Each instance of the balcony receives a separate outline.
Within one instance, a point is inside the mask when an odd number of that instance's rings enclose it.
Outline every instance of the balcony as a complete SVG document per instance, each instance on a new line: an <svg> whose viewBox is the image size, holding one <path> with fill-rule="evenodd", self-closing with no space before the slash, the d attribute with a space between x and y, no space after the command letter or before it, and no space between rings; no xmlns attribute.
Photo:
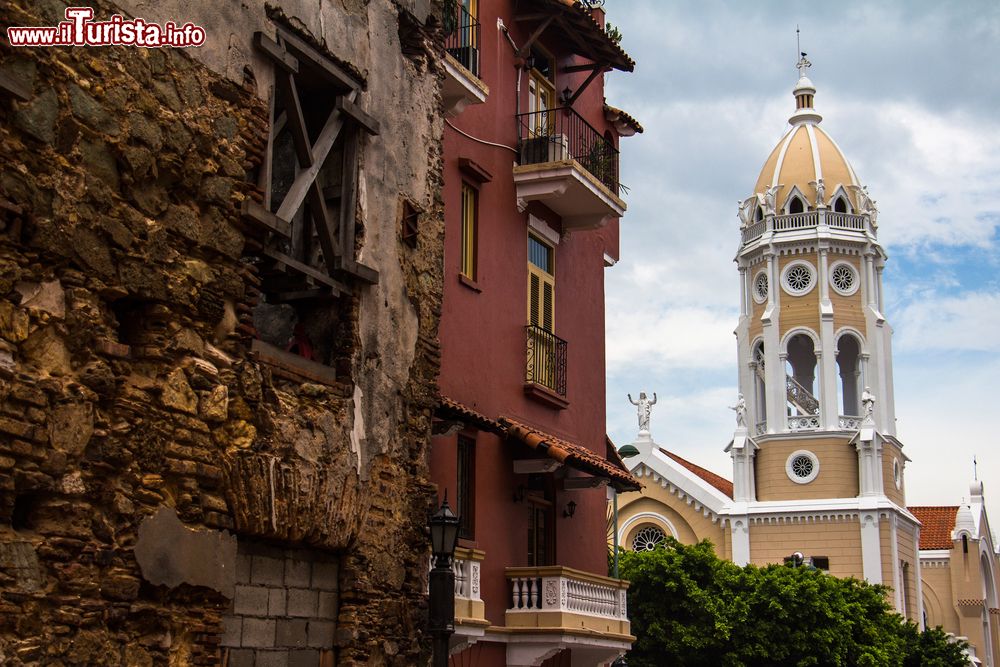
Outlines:
<svg viewBox="0 0 1000 667"><path fill-rule="evenodd" d="M791 214L769 216L763 220L756 221L744 228L742 232L742 244L747 244L761 237L767 232L786 232L813 229L825 225L831 230L838 232L842 231L867 233L875 238L877 229L871 223L870 216L835 212L824 209Z"/></svg>
<svg viewBox="0 0 1000 667"><path fill-rule="evenodd" d="M546 111L518 114L519 163L513 170L519 209L523 210L530 201L539 201L561 217L564 230L597 228L606 223L608 219L622 216L627 206L618 196L619 189L618 174L619 156L615 146L570 107L564 107Z"/></svg>
<svg viewBox="0 0 1000 667"><path fill-rule="evenodd" d="M453 652L475 642L483 637L486 629L490 624L485 617L485 610L481 595L481 570L485 555L483 551L458 547L455 551L453 566L455 578L455 632L451 639L451 648Z"/></svg>
<svg viewBox="0 0 1000 667"><path fill-rule="evenodd" d="M443 18L445 37L445 79L442 89L442 103L445 116L452 117L458 115L469 105L484 103L489 93L489 89L480 79L480 23L459 3L452 3L452 8L446 11Z"/></svg>
<svg viewBox="0 0 1000 667"><path fill-rule="evenodd" d="M506 568L505 573L511 589L511 602L506 612L506 627L588 629L607 634L629 635L630 628L626 604L627 582L560 566Z"/></svg>
<svg viewBox="0 0 1000 667"><path fill-rule="evenodd" d="M562 410L569 405L566 399L567 385L566 379L567 367L567 342L543 328L533 325L526 325L526 364L525 393L533 398Z"/></svg>

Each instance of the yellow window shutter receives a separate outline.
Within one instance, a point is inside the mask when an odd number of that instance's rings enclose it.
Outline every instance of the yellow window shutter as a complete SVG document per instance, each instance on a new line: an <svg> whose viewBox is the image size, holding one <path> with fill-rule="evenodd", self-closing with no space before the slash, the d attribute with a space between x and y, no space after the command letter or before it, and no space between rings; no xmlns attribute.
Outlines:
<svg viewBox="0 0 1000 667"><path fill-rule="evenodd" d="M529 324L540 327L541 281L539 275L533 271L529 271L529 295L528 312Z"/></svg>
<svg viewBox="0 0 1000 667"><path fill-rule="evenodd" d="M543 291L542 298L542 312L540 318L542 322L541 326L547 331L552 332L554 328L554 283L550 280L544 280L542 287Z"/></svg>

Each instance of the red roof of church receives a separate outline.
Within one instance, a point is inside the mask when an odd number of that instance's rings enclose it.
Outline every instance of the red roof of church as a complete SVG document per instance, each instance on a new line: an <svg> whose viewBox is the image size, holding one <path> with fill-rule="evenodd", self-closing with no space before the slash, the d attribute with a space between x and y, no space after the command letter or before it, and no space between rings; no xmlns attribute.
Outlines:
<svg viewBox="0 0 1000 667"><path fill-rule="evenodd" d="M728 480L673 453L661 448L661 452L723 493L729 498L733 498L733 483Z"/></svg>
<svg viewBox="0 0 1000 667"><path fill-rule="evenodd" d="M953 545L951 537L955 524L958 506L913 506L907 508L921 523L919 548L923 550L938 549L951 549Z"/></svg>

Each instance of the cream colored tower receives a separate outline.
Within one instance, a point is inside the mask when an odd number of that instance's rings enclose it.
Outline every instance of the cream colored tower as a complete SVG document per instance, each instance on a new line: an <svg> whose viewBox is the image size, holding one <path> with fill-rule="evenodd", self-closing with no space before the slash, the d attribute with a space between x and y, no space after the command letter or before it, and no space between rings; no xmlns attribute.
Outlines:
<svg viewBox="0 0 1000 667"><path fill-rule="evenodd" d="M816 89L805 74L809 64L803 57L794 94L796 105L788 130L767 159L751 195L740 203L740 244L736 259L741 278L741 314L737 328L740 398L736 404L737 427L728 449L733 461L733 482L728 481L660 447L646 430L633 443L638 455L628 460L632 470L646 485L642 492L623 495L619 503L619 542L632 549L648 548L669 534L684 542L711 539L720 555L742 565L780 562L797 551L835 576L862 578L891 586L894 607L916 622L923 620L919 546L920 523L905 507L904 467L907 460L896 437L889 324L883 315L882 274L885 254L877 239L877 208L841 151L820 125L822 119L813 106Z"/></svg>
<svg viewBox="0 0 1000 667"><path fill-rule="evenodd" d="M900 609L919 600L915 540L917 524L905 509L902 469L906 460L896 439L889 326L883 314L882 276L885 254L877 239L877 208L842 152L820 125L822 118L813 105L816 89L805 73L810 65L803 57L798 66L801 75L793 92L797 104L789 128L765 162L751 196L740 203L741 239L736 261L741 275L741 315L737 329L740 389L746 404L745 442L741 427L730 451L734 461L734 500L752 506L793 507L856 511L836 515L842 524L815 531L765 529L773 542L797 541L798 549L820 549L825 539L837 533L843 566L860 565L855 575L895 587ZM757 522L749 520L749 560L762 560L753 535ZM897 534L902 527L910 535L904 540Z"/></svg>

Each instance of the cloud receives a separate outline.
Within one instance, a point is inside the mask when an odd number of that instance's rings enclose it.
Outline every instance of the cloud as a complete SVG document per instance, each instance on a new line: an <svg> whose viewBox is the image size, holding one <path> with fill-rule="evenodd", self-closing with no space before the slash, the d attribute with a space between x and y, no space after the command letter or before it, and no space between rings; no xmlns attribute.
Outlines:
<svg viewBox="0 0 1000 667"><path fill-rule="evenodd" d="M949 351L1000 352L1000 292L966 292L956 296L941 297L933 294L925 298L912 300L895 318L897 335L894 342L897 353Z"/></svg>

